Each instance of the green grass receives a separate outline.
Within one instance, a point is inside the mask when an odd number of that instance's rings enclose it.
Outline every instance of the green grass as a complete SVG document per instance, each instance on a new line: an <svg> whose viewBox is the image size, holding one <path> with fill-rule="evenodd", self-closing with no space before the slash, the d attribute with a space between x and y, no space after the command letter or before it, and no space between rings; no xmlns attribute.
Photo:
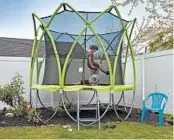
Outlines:
<svg viewBox="0 0 174 140"><path fill-rule="evenodd" d="M70 132L59 125L58 126L41 128L42 127L16 127L0 128L0 139L35 139L84 139L82 138L88 139L92 138L93 139L140 139L173 139L173 127L171 126L164 126L161 128L157 127L159 126L154 126L151 124L144 124L136 123L122 122L124 123L116 122L116 123L113 122L108 124L115 124L118 126L114 129L110 129L102 130L105 124L102 124L101 128L102 129L98 131L97 126L83 127L81 125L81 127L80 131L77 130L77 126L76 125L72 126L74 131Z"/></svg>

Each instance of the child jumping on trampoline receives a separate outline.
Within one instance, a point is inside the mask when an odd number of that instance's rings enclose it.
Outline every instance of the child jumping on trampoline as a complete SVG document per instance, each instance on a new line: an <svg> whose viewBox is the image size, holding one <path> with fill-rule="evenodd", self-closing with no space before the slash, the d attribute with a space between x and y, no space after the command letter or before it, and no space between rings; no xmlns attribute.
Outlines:
<svg viewBox="0 0 174 140"><path fill-rule="evenodd" d="M109 75L109 71L106 71L102 68L103 67L94 61L94 57L93 55L97 50L98 52L98 46L96 45L91 45L87 55L87 65L90 70L90 75L95 77L92 78L95 78L96 76L97 74L98 76L99 70L106 74L107 75ZM79 82L73 84L91 84L90 80L84 80L84 81L82 80Z"/></svg>
<svg viewBox="0 0 174 140"><path fill-rule="evenodd" d="M91 75L96 74L98 75L99 71L99 70L106 74L107 75L109 75L109 71L105 71L102 67L102 66L95 62L94 63L94 59L93 55L97 50L98 52L98 46L96 45L91 45L90 48L89 52L88 50L87 61L87 65L90 70Z"/></svg>

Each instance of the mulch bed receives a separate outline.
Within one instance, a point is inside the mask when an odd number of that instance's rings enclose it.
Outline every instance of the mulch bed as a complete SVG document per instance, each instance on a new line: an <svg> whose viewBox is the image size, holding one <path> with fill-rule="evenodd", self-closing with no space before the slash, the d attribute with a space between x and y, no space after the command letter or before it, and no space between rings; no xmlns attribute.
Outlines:
<svg viewBox="0 0 174 140"><path fill-rule="evenodd" d="M42 126L43 124L44 123L32 124L27 121L28 120L27 116L21 117L13 117L11 118L6 116L2 114L0 114L0 127L4 127L19 126ZM77 123L75 122L68 116L64 110L60 111L58 111L58 113L46 124L62 125L69 124L73 124ZM116 115L113 109L110 109L101 120L102 123L107 122L109 122L120 121L118 117ZM131 113L129 117L126 121L129 122L140 122L141 112L141 110L140 109L136 109L134 108ZM40 109L43 120L47 120L48 119L52 116L53 112L47 110L42 108L43 109ZM148 123L152 124L153 125L158 125L158 114L152 113L150 115L150 119ZM81 114L81 117L86 117L90 118L95 116L95 112L93 111L83 111L79 114ZM127 115L125 111L121 110L117 112L119 113L119 115L123 118ZM164 126L171 125L172 127L173 123L170 123L165 120L164 121ZM76 117L76 110L75 110L70 113L75 119ZM104 107L100 112L102 114L104 111Z"/></svg>

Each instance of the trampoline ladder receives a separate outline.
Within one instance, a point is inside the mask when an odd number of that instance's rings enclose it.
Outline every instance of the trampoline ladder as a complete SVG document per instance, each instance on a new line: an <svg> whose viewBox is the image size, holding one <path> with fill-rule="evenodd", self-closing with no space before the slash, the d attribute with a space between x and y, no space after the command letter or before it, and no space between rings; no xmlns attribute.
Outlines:
<svg viewBox="0 0 174 140"><path fill-rule="evenodd" d="M92 88L83 88L79 90L79 92L77 92L77 116L78 130L80 129L80 123L88 122L88 123L93 122L97 122L98 120L99 131L100 129L100 118L99 120L100 116L100 112L99 103L99 98L97 90ZM84 106L80 105L80 92L84 91L92 91L94 92L94 96L96 101L96 105L95 106L83 105ZM96 116L92 118L81 118L80 115L80 111L94 111L96 112ZM92 124L94 123L90 123Z"/></svg>

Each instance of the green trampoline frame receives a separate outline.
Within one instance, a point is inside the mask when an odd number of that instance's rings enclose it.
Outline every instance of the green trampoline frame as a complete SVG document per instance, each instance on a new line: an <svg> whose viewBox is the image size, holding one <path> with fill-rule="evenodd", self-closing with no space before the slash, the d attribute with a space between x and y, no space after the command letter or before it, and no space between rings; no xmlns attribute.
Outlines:
<svg viewBox="0 0 174 140"><path fill-rule="evenodd" d="M112 91L117 92L128 90L135 90L136 84L136 70L135 61L132 44L131 43L131 37L132 33L136 20L136 18L129 22L127 26L124 25L123 20L121 16L117 7L112 5L107 8L98 14L94 19L89 22L84 19L80 14L80 13L67 3L61 3L59 6L51 16L51 17L48 23L46 24L34 13L32 14L33 18L34 26L34 31L35 35L32 48L31 56L30 77L30 88L33 89L52 91L59 91L57 90L62 89L65 91L78 91L83 88L93 88L97 90L97 91L110 92ZM107 62L109 71L110 71L110 85L104 86L93 86L81 85L67 86L64 84L66 75L66 71L70 59L70 55L71 55L78 41L81 36L85 31L88 27L89 28L95 36L99 44L100 44ZM65 62L63 66L63 69L61 69L60 58L58 53L56 47L54 40L49 30L49 27L51 23L56 15L60 10L60 9L65 6L66 6L78 15L84 22L86 26L81 31L77 37L76 37L72 46L66 57ZM118 47L114 61L113 69L111 68L111 64L109 58L109 57L99 36L95 31L95 30L91 25L99 18L105 13L113 9L114 9L117 14L117 16L120 20L120 21L123 31ZM38 65L38 51L45 33L47 34L51 42L55 54L58 72L58 76L57 76L59 83L58 85L39 85L39 81L40 73L43 62L45 58L43 56L43 60L40 67ZM125 62L124 69L122 77L123 75L123 81L125 81L125 72L127 61L129 48L130 52L132 61L133 69L133 73L134 77L132 85L115 85L116 70L121 47L124 38L125 36L128 42L126 52ZM35 63L36 63L36 67L37 75L36 84L33 84L33 75ZM41 33L39 40L37 41L38 34L41 28L42 32L42 35ZM39 27L36 27L36 18L39 23ZM130 29L130 33L128 35L128 29Z"/></svg>

